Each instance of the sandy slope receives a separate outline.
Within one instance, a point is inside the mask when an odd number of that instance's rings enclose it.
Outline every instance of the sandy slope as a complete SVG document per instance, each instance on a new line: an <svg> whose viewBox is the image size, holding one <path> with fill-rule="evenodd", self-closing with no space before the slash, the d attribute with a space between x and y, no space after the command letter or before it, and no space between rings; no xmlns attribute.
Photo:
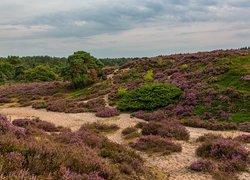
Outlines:
<svg viewBox="0 0 250 180"><path fill-rule="evenodd" d="M188 170L187 166L188 166L198 158L195 155L195 150L198 145L195 141L198 137L204 134L209 133L220 134L226 137L234 137L244 133L237 131L212 131L203 129L193 128L187 128L190 133L190 141L186 142L180 141L178 142L182 144L183 149L181 153L175 153L171 155L167 156L150 156L144 153L139 152L146 160L148 164L149 164L160 169L168 175L168 179L175 180L194 180L213 179L209 174L197 173ZM77 130L82 124L100 121L100 122L116 124L120 127L120 130L112 134L106 135L109 139L120 144L124 144L128 143L122 139L121 132L123 128L134 126L138 122L144 121L137 118L131 118L129 114L122 114L117 117L105 119L96 117L93 113L77 113L79 114L67 113L69 114L54 112L49 112L45 110L36 110L29 107L19 107L17 108L4 108L0 109L0 114L4 114L11 120L19 118L31 118L38 117L43 120L54 123L58 126L62 126L71 128L73 130ZM250 179L250 173L242 173L239 179ZM250 149L249 145L248 148Z"/></svg>

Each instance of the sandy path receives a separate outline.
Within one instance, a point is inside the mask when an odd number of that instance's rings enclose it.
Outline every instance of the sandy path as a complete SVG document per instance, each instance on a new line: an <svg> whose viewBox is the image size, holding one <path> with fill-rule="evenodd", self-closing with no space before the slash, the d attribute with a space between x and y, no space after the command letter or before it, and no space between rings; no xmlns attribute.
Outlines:
<svg viewBox="0 0 250 180"><path fill-rule="evenodd" d="M195 155L195 149L200 145L194 141L200 136L207 133L220 134L226 137L233 137L237 136L241 134L248 134L243 132L235 131L214 131L196 128L186 127L190 133L190 140L187 142L181 141L177 142L182 144L183 149L181 153L176 153L166 156L158 156L154 155L150 156L144 153L140 152L141 156L151 165L160 169L168 175L168 179L173 180L206 180L212 179L211 175L202 173L198 173L190 171L187 167L193 162L198 159ZM38 117L42 120L54 123L58 126L62 126L70 128L73 130L77 130L80 126L86 123L99 122L117 124L121 129L112 134L108 134L107 137L112 141L121 144L126 144L121 135L121 131L126 128L133 126L137 123L144 121L137 118L131 118L129 114L122 114L118 117L108 118L105 119L96 117L93 113L80 113L76 114L72 113L67 113L49 112L45 110L36 110L29 107L20 107L16 108L6 108L0 109L0 114L6 115L11 120L18 118L31 118ZM248 179L250 175L249 173L242 173L239 179ZM248 144L248 149L250 149Z"/></svg>

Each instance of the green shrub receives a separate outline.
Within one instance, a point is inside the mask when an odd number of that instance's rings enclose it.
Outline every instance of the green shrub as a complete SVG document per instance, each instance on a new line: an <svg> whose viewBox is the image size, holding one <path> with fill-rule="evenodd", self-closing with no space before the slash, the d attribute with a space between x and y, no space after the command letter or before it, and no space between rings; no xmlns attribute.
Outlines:
<svg viewBox="0 0 250 180"><path fill-rule="evenodd" d="M93 82L88 75L84 75L80 76L77 76L73 78L72 78L71 82L71 86L76 89L83 88L91 84L93 84Z"/></svg>
<svg viewBox="0 0 250 180"><path fill-rule="evenodd" d="M185 64L184 63L181 67L181 69L185 70L189 69L189 65Z"/></svg>
<svg viewBox="0 0 250 180"><path fill-rule="evenodd" d="M121 97L127 93L127 90L123 88L119 88L117 92L118 97Z"/></svg>
<svg viewBox="0 0 250 180"><path fill-rule="evenodd" d="M147 82L153 82L154 81L153 74L153 70L148 70L144 77L144 80Z"/></svg>
<svg viewBox="0 0 250 180"><path fill-rule="evenodd" d="M57 80L59 79L59 76L54 72L47 66L39 65L41 66L34 67L36 68L29 69L24 72L25 73L24 76L26 81L31 82L41 82L41 81L43 82Z"/></svg>
<svg viewBox="0 0 250 180"><path fill-rule="evenodd" d="M181 93L181 90L177 87L175 85L169 84L153 83L155 84L150 84L142 86L138 88L127 92L118 102L118 109L125 111L148 110L154 110L154 109L166 106L177 101Z"/></svg>

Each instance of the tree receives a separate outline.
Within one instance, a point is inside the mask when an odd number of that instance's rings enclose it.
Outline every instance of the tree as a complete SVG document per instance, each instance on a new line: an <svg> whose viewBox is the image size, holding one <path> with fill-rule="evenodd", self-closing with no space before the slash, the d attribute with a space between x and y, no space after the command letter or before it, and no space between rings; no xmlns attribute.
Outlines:
<svg viewBox="0 0 250 180"><path fill-rule="evenodd" d="M68 64L67 68L70 80L71 80L71 84L73 88L82 88L96 81L98 77L102 74L102 70L103 64L89 53L83 51L80 51L76 52L72 55L68 57Z"/></svg>
<svg viewBox="0 0 250 180"><path fill-rule="evenodd" d="M10 80L13 76L14 72L13 68L11 64L7 62L0 62L0 80L1 82L5 82L6 80Z"/></svg>
<svg viewBox="0 0 250 180"><path fill-rule="evenodd" d="M39 66L38 66L34 68L29 69L24 72L24 76L26 81L33 82L37 82L44 81L42 82L51 81L58 80L59 78L60 77L47 66L41 65Z"/></svg>

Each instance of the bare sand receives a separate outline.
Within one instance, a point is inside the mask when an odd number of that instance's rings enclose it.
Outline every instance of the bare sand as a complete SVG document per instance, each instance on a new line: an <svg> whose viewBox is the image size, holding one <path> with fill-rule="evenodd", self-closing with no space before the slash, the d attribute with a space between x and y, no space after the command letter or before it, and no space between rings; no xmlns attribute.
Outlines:
<svg viewBox="0 0 250 180"><path fill-rule="evenodd" d="M190 133L190 139L188 142L180 141L177 142L182 144L183 149L181 153L176 153L166 156L160 156L154 155L150 156L146 153L138 152L146 161L150 166L160 169L167 175L167 179L174 180L207 180L212 179L211 175L202 173L198 173L190 171L188 167L191 163L198 159L195 154L195 150L199 144L195 142L198 137L207 133L220 134L225 137L234 137L243 134L250 134L250 133L245 133L238 131L214 131L196 128L192 128L186 127ZM121 128L113 134L108 134L107 137L112 141L117 143L126 145L128 143L122 138L121 131L126 128L134 126L137 122L143 122L143 120L136 118L131 118L129 114L122 114L119 116L111 118L100 118L96 117L94 113L67 113L49 112L45 110L36 110L29 107L19 107L15 108L4 108L0 109L0 114L6 115L10 120L21 118L33 118L38 117L42 120L54 123L58 126L61 126L71 128L72 130L76 130L80 128L83 124L95 122L99 122L116 124ZM250 179L250 174L246 172L239 175L239 179L244 180ZM249 144L246 148L250 149Z"/></svg>

